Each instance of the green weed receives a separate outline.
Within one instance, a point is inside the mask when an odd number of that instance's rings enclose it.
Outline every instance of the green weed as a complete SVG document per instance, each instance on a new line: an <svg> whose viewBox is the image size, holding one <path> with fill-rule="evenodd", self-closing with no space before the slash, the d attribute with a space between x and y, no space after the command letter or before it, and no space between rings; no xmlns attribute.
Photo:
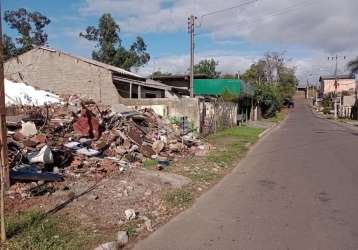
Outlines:
<svg viewBox="0 0 358 250"><path fill-rule="evenodd" d="M157 165L157 161L152 159L147 159L142 162L144 168L148 169L149 170L153 170L155 169Z"/></svg>
<svg viewBox="0 0 358 250"><path fill-rule="evenodd" d="M173 207L187 207L191 204L193 200L193 196L191 192L187 190L183 189L176 189L178 190L170 191L164 194L164 200L167 204L168 206Z"/></svg>
<svg viewBox="0 0 358 250"><path fill-rule="evenodd" d="M9 240L6 246L10 249L17 250L27 249L32 250L38 250L42 249L51 250L55 250L86 249L87 237L85 233L80 231L77 227L73 227L72 223L66 224L61 219L61 221L57 218L46 216L42 213L38 211L30 211L15 217L12 217L7 220L6 227Z"/></svg>

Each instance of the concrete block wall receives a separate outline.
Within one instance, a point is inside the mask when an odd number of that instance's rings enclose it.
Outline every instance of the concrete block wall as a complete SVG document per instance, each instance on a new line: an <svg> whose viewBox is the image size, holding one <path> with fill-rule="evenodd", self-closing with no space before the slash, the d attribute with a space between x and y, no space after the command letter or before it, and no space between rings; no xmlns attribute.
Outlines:
<svg viewBox="0 0 358 250"><path fill-rule="evenodd" d="M138 108L152 108L157 113L165 117L178 117L187 116L189 120L193 123L196 128L200 128L200 118L199 99L195 98L182 98L178 99L158 98L152 99L122 99L121 102L126 105Z"/></svg>
<svg viewBox="0 0 358 250"><path fill-rule="evenodd" d="M98 103L107 104L114 104L119 102L120 97L112 81L112 73L108 70L85 62L65 54L55 51L51 51L39 48L28 52L16 58L14 58L6 62L4 67L5 73L5 77L12 80L24 82L32 86L59 94L75 94L93 99Z"/></svg>

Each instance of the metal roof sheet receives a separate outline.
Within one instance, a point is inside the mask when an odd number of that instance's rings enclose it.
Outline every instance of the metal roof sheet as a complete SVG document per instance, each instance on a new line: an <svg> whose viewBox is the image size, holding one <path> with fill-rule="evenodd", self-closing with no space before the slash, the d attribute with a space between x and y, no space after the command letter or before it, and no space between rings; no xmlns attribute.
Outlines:
<svg viewBox="0 0 358 250"><path fill-rule="evenodd" d="M227 91L235 95L239 96L244 94L253 95L253 87L249 84L246 83L241 80L237 79L195 79L194 82L194 94L197 95L209 95L216 96L220 95L225 91Z"/></svg>

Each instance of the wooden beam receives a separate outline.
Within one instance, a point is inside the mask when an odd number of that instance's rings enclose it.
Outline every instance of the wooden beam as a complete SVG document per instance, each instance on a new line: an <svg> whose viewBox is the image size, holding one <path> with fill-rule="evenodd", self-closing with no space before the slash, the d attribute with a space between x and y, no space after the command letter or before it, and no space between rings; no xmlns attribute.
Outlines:
<svg viewBox="0 0 358 250"><path fill-rule="evenodd" d="M4 210L5 202L5 189L7 190L10 184L9 171L8 165L7 144L7 137L6 116L5 99L4 76L4 64L3 51L2 18L1 13L2 9L0 4L0 144L1 148L0 153L1 159L0 178L1 184L0 203L1 229L1 241L2 243L6 241L5 220L5 214Z"/></svg>

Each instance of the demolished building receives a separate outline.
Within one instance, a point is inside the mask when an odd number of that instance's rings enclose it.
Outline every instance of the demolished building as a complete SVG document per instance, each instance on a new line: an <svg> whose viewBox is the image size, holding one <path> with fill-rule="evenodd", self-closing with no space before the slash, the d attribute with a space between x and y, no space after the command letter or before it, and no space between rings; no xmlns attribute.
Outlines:
<svg viewBox="0 0 358 250"><path fill-rule="evenodd" d="M99 62L94 60L72 55L58 50L44 47L38 47L23 54L17 57L12 58L6 62L4 68L6 78L19 82L24 82L34 87L45 90L64 95L75 94L85 98L91 99L99 103L108 105L120 103L123 99L139 98L162 98L170 96L171 87L156 81L149 80L139 75L114 66Z"/></svg>

